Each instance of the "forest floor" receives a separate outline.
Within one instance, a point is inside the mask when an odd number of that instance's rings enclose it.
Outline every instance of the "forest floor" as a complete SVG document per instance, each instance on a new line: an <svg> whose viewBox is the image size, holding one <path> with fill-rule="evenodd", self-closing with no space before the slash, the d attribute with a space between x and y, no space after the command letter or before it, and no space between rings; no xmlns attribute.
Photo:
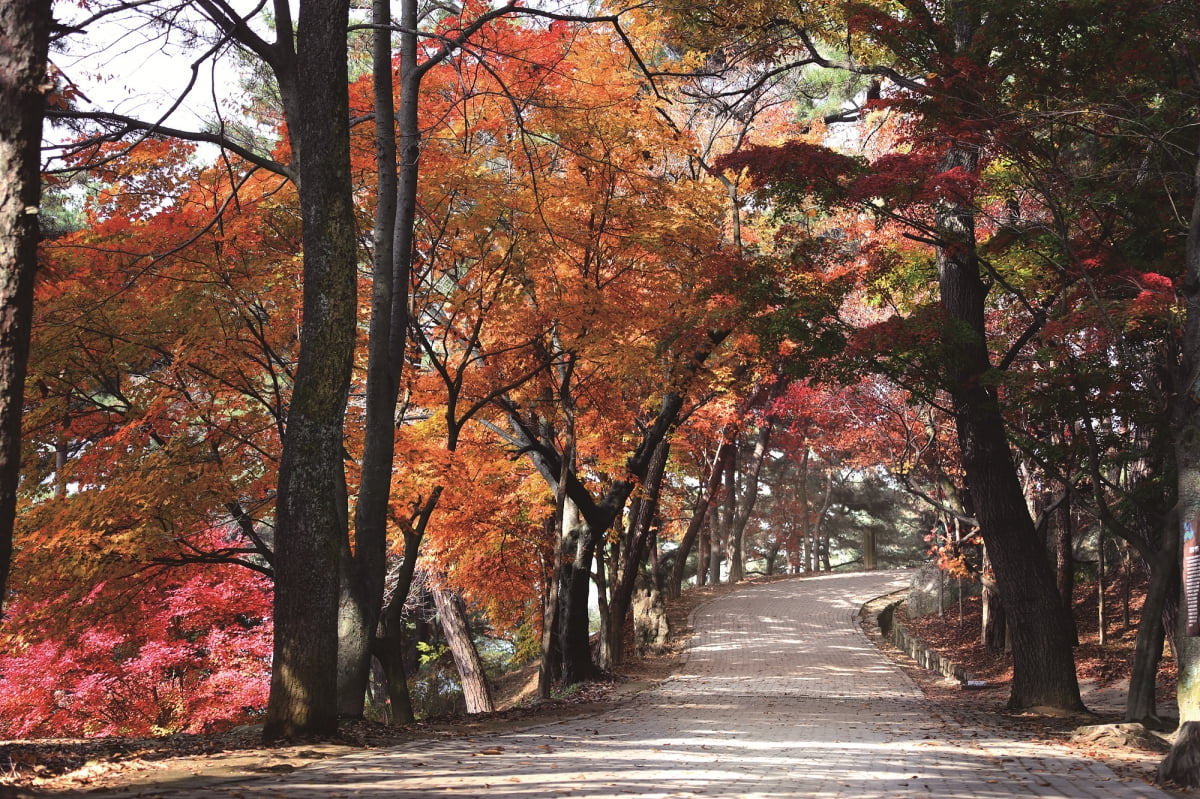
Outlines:
<svg viewBox="0 0 1200 799"><path fill-rule="evenodd" d="M443 718L401 727L365 722L345 723L335 739L264 747L256 726L210 735L178 735L161 738L124 738L0 741L0 797L53 796L125 788L152 790L156 784L177 783L182 779L217 780L291 771L313 761L364 749L387 747L427 738L477 735L595 713L627 700L672 674L689 635L687 620L694 608L736 587L726 585L688 590L682 599L667 605L673 638L665 652L627 662L609 682L597 683L545 702L536 702L536 665L500 680L495 690L502 710L492 714ZM1011 671L1010 657L990 654L979 643L978 600L966 599L960 616L957 604L943 615L905 622L909 629L988 684L985 689L965 690L921 669L889 645L879 645L917 681L940 713L971 729L996 731L1007 737L1070 739L1077 726L1119 721L1134 633L1122 624L1119 604L1115 604L1106 647L1095 642L1095 626L1081 617L1088 611L1086 589L1080 589L1080 646L1075 653L1086 701L1097 716L1064 718L1008 713L1004 708ZM1076 745L1128 775L1146 779L1163 755L1154 749L1155 740L1080 740ZM1165 663L1160 679L1161 712L1173 714L1173 663ZM1096 607L1093 588L1092 619Z"/></svg>

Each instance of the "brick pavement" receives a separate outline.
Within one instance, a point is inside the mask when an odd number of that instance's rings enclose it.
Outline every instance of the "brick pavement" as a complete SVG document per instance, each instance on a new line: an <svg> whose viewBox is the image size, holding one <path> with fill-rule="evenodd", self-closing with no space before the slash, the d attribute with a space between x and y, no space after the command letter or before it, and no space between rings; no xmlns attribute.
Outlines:
<svg viewBox="0 0 1200 799"><path fill-rule="evenodd" d="M936 717L912 681L883 658L857 627L853 616L864 601L904 585L907 576L895 572L839 575L751 586L700 607L693 618L696 633L679 676L602 715L483 737L417 742L400 748L359 753L316 764L289 774L189 791L153 791L177 799L218 796L239 799L342 797L469 797L605 799L687 797L857 799L998 799L1002 797L1066 797L1070 799L1165 799L1170 795L1136 782L1125 782L1105 767L1061 746L993 739Z"/></svg>

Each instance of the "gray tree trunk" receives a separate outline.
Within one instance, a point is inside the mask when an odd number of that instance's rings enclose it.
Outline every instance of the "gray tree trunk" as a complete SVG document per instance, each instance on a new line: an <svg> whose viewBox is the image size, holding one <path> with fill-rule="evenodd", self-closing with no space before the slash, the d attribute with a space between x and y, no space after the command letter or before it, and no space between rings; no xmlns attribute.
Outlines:
<svg viewBox="0 0 1200 799"><path fill-rule="evenodd" d="M482 661L471 637L468 621L461 600L457 593L443 588L435 588L432 592L444 633L459 675L468 713L492 713L495 708Z"/></svg>
<svg viewBox="0 0 1200 799"><path fill-rule="evenodd" d="M275 633L270 696L264 730L265 740L334 733L337 726L337 639L340 547L346 539L343 451L343 427L355 338L357 259L350 165L347 51L348 0L301 0L297 32L298 64L297 96L302 114L287 121L304 154L299 165L303 242L304 297L300 351L279 471L275 542Z"/></svg>

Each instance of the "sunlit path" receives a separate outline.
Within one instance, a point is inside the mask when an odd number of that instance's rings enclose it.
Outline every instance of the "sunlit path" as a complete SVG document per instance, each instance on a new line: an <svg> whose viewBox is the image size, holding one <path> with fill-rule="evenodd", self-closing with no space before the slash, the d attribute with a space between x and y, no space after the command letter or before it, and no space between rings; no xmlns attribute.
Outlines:
<svg viewBox="0 0 1200 799"><path fill-rule="evenodd" d="M658 689L604 715L481 738L415 743L400 749L362 753L314 765L290 775L203 789L197 793L166 792L169 796L284 797L573 797L717 797L767 799L771 797L961 799L995 797L1085 797L1097 799L1164 799L1169 795L1144 785L1122 781L1103 765L1078 757L1065 747L974 739L966 741L960 729L935 717L913 682L878 653L854 623L854 613L863 602L905 583L903 574L871 573L786 581L744 589L703 606L694 617L697 632L680 674Z"/></svg>

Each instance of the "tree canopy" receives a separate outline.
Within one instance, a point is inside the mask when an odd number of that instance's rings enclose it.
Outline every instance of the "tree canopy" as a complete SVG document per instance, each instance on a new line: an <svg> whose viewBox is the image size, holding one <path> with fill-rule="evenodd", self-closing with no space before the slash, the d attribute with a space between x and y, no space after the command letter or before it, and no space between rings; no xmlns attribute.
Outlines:
<svg viewBox="0 0 1200 799"><path fill-rule="evenodd" d="M161 35L194 34L199 65L225 57L243 76L196 130L91 104L70 73L59 73L48 113L56 138L45 191L75 215L44 226L23 411L23 455L0 671L8 688L0 715L18 734L189 732L263 718L275 737L329 731L339 714L410 717L443 640L470 686L462 645L508 663L542 657L545 692L621 662L634 593L767 574L919 562L931 531L957 531L940 561L998 592L1016 650L1012 705L1078 707L1062 558L1108 535L1126 541L1147 566L1161 609L1142 618L1149 683L1176 607L1176 505L1189 508L1180 436L1194 404L1189 298L1195 281L1199 19L1186 3L1033 3L1026 0L615 6L590 14L474 2L454 6L380 2L369 12L330 0L303 0L294 25L286 2L244 11L223 3L98 3L59 34L63 48L98 20L150 13ZM1153 691L1143 697L1131 716L1154 717ZM598 605L601 646L593 654L591 606Z"/></svg>

